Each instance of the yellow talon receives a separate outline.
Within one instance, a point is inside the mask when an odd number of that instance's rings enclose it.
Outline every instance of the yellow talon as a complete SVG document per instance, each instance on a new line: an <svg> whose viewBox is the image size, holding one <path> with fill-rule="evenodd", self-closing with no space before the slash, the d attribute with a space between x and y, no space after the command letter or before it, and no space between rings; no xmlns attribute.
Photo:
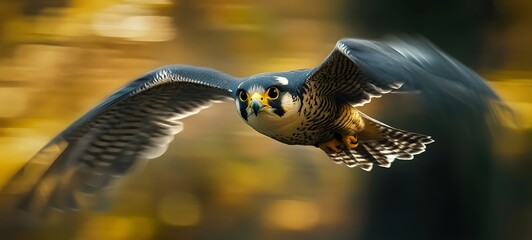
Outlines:
<svg viewBox="0 0 532 240"><path fill-rule="evenodd" d="M357 137L353 135L347 135L342 137L343 144L347 147L351 149L353 149L357 147L359 142Z"/></svg>
<svg viewBox="0 0 532 240"><path fill-rule="evenodd" d="M338 139L334 138L331 139L331 140L318 144L318 147L328 154L337 153L341 152L342 150L342 144Z"/></svg>

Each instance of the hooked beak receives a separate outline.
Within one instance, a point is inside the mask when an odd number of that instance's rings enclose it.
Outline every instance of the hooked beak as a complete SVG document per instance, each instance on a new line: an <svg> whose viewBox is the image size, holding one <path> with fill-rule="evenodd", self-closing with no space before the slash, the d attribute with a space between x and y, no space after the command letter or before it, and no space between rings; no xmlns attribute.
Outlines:
<svg viewBox="0 0 532 240"><path fill-rule="evenodd" d="M266 106L268 106L267 100L260 94L258 93L253 93L251 97L251 102L249 106L249 108L251 108L256 116L257 116L260 111Z"/></svg>
<svg viewBox="0 0 532 240"><path fill-rule="evenodd" d="M251 107L255 115L257 116L259 111L260 111L263 106L258 100L254 99L253 98L251 105Z"/></svg>

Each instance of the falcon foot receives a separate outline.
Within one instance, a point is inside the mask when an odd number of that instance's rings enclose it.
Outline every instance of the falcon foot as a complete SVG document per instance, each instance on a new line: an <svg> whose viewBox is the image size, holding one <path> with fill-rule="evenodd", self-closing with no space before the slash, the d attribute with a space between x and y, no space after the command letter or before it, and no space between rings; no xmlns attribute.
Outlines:
<svg viewBox="0 0 532 240"><path fill-rule="evenodd" d="M341 152L343 147L341 141L335 138L332 138L331 140L318 144L318 147L328 154L337 153Z"/></svg>
<svg viewBox="0 0 532 240"><path fill-rule="evenodd" d="M345 146L350 149L353 149L357 147L359 142L358 143L358 139L356 135L347 135L342 137L342 141Z"/></svg>

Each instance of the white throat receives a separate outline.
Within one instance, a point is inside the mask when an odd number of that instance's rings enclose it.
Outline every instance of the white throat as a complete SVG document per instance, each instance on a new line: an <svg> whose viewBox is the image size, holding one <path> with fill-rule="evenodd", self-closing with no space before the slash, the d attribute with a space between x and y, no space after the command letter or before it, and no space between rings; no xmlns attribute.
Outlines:
<svg viewBox="0 0 532 240"><path fill-rule="evenodd" d="M294 132L301 123L301 119L298 111L301 105L301 101L298 98L294 101L289 93L285 93L282 97L282 105L285 112L282 116L280 116L273 112L273 108L265 108L256 115L250 110L248 110L248 118L246 123L252 127L259 132L266 135L270 136L277 135L281 134L282 135ZM238 102L237 105L238 108Z"/></svg>

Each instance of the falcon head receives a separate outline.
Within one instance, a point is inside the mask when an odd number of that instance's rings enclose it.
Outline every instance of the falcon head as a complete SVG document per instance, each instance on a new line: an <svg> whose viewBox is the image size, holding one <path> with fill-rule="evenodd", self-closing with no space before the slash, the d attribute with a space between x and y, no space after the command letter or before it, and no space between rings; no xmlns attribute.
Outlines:
<svg viewBox="0 0 532 240"><path fill-rule="evenodd" d="M263 74L252 77L247 81L242 83L237 89L235 99L237 110L242 118L250 125L260 131L261 125L267 125L272 127L277 123L282 124L289 120L299 109L301 100L298 96L298 89L286 76L271 74Z"/></svg>

